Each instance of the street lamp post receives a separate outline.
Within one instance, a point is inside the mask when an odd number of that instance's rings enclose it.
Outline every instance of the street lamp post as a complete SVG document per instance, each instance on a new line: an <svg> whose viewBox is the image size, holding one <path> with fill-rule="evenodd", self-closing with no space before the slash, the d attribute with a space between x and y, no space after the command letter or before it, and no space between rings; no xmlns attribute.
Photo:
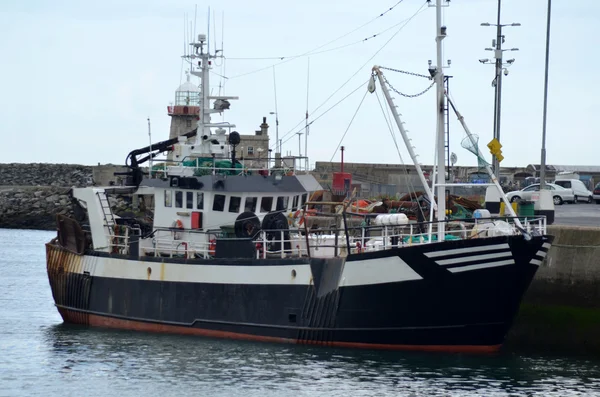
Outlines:
<svg viewBox="0 0 600 397"><path fill-rule="evenodd" d="M275 115L276 119L276 137L275 146L276 144L275 153L275 167L279 166L279 160L281 156L280 145L278 129L279 123L278 117L278 113L276 111L274 112L270 112L271 115Z"/></svg>
<svg viewBox="0 0 600 397"><path fill-rule="evenodd" d="M301 150L301 134L302 136L303 132L296 132L299 138L299 151L298 160L298 164L300 164L301 158L302 157ZM298 169L300 169L300 167L295 167Z"/></svg>
<svg viewBox="0 0 600 397"><path fill-rule="evenodd" d="M546 157L546 149L545 145L546 141L546 131L547 109L548 85L549 59L550 32L551 12L551 0L548 0L547 17L546 45L545 60L545 68L544 89L543 112L542 141L540 172L540 189L542 192L545 188L545 179Z"/></svg>
<svg viewBox="0 0 600 397"><path fill-rule="evenodd" d="M518 48L502 49L502 45L505 41L505 37L502 33L502 28L508 26L520 26L520 23L500 24L501 6L501 0L498 0L498 18L496 24L486 23L481 23L481 26L497 26L497 35L496 39L492 41L492 48L486 48L485 50L494 52L494 61L487 59L480 59L479 61L484 64L495 64L495 76L492 85L495 89L494 118L494 130L493 137L500 142L501 101L502 75L508 75L508 69L504 66L509 66L513 64L515 60L511 59L503 64L503 51L518 51ZM494 173L499 177L500 176L499 161L494 155L492 167Z"/></svg>

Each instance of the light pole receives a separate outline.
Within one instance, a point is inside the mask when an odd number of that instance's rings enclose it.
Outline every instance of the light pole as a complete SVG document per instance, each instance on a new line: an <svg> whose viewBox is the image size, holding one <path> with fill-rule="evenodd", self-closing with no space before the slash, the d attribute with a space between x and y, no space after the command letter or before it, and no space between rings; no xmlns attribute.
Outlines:
<svg viewBox="0 0 600 397"><path fill-rule="evenodd" d="M300 164L301 158L301 134L302 136L303 132L296 132L299 138L299 151L298 160L298 164ZM298 170L301 167L297 167Z"/></svg>
<svg viewBox="0 0 600 397"><path fill-rule="evenodd" d="M275 110L275 112L271 112L268 114L273 115L275 115L276 119L276 145L275 152L280 154L279 141L278 135L279 137L278 130L279 123L278 118L278 114Z"/></svg>
<svg viewBox="0 0 600 397"><path fill-rule="evenodd" d="M544 191L545 187L545 179L546 157L546 150L545 146L546 138L546 130L547 108L548 84L549 60L550 25L551 19L551 0L548 0L547 19L546 45L545 62L545 72L544 89L543 112L542 142L541 154L540 177L540 191Z"/></svg>
<svg viewBox="0 0 600 397"><path fill-rule="evenodd" d="M486 23L481 23L481 26L497 26L497 35L496 39L492 41L492 48L484 48L488 51L494 51L494 61L487 59L480 59L479 61L484 64L495 64L495 76L492 85L495 89L494 120L494 138L500 141L501 102L502 75L508 75L508 69L503 66L510 66L516 60L512 59L503 64L503 51L518 51L518 48L502 49L502 45L505 41L505 37L502 33L502 28L508 26L521 26L520 23L500 24L501 6L501 0L498 0L498 19L496 24ZM492 168L497 177L500 177L499 163L498 159L494 155Z"/></svg>
<svg viewBox="0 0 600 397"><path fill-rule="evenodd" d="M280 165L281 152L280 149L281 149L280 145L278 129L279 123L277 110L273 112L270 112L271 115L275 115L276 119L276 133L275 146L276 144L275 153L275 167L281 166Z"/></svg>

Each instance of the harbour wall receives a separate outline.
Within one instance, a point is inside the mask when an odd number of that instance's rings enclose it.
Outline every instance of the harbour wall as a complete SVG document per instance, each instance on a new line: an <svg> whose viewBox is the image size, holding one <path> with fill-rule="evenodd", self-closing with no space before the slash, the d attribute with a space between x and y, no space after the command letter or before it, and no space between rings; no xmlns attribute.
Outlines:
<svg viewBox="0 0 600 397"><path fill-rule="evenodd" d="M71 187L82 187L95 184L100 185L119 184L119 178L114 176L114 172L123 170L123 167L111 165L112 164L94 166L70 164L25 163L0 163L0 228L55 230L55 220L57 214L71 215L72 208L68 192ZM123 200L110 197L111 203L114 207L123 207Z"/></svg>
<svg viewBox="0 0 600 397"><path fill-rule="evenodd" d="M35 186L58 187L72 187L70 186L82 187L92 183L92 167L83 165L67 164L26 163L0 163L0 186Z"/></svg>
<svg viewBox="0 0 600 397"><path fill-rule="evenodd" d="M558 225L548 226L548 234L555 236L553 244L525 296L518 315L508 336L506 345L507 349L541 351L554 350L558 352L582 353L600 355L600 227L585 227Z"/></svg>

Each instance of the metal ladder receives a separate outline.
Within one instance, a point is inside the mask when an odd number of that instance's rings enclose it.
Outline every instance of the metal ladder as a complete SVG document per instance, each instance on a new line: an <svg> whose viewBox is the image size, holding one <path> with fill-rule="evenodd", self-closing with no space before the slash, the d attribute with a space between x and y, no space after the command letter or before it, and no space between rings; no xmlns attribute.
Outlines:
<svg viewBox="0 0 600 397"><path fill-rule="evenodd" d="M444 111L445 115L444 120L445 148L446 172L446 181L450 180L451 164L450 154L449 129L450 114L448 100L446 96L444 96ZM452 76L445 75L444 79L445 90L448 94L449 90L449 80Z"/></svg>
<svg viewBox="0 0 600 397"><path fill-rule="evenodd" d="M96 193L98 197L101 207L103 215L105 222L105 226L108 226L111 231L116 222L109 203L106 193L103 191Z"/></svg>

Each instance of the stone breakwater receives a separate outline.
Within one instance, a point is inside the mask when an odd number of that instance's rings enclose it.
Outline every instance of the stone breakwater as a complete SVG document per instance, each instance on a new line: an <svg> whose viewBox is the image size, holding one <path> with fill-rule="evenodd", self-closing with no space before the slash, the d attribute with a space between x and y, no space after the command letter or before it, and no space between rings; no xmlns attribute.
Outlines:
<svg viewBox="0 0 600 397"><path fill-rule="evenodd" d="M0 168L0 228L55 230L56 214L73 215L73 210L69 193L70 187L84 187L92 184L93 167L84 165L32 163L28 164L10 163L1 163ZM128 206L125 199L109 197L110 205L118 212L127 210ZM111 174L112 170L111 166L106 166L110 168L106 173Z"/></svg>
<svg viewBox="0 0 600 397"><path fill-rule="evenodd" d="M68 194L69 188L63 188L54 187L46 188L35 188L16 187L12 188L3 188L0 192L0 228L36 229L45 230L54 230L56 227L56 214L72 215L72 210Z"/></svg>
<svg viewBox="0 0 600 397"><path fill-rule="evenodd" d="M69 193L70 188L52 187L13 187L9 188L3 187L0 191L0 228L51 230L56 230L56 215L60 214L69 216L73 216L73 207ZM109 201L116 215L130 210L129 201L122 197L109 197Z"/></svg>
<svg viewBox="0 0 600 397"><path fill-rule="evenodd" d="M0 166L0 186L41 186L64 187L83 187L91 184L92 180L92 166L69 164L57 164L35 163L24 164L16 163L2 163Z"/></svg>

